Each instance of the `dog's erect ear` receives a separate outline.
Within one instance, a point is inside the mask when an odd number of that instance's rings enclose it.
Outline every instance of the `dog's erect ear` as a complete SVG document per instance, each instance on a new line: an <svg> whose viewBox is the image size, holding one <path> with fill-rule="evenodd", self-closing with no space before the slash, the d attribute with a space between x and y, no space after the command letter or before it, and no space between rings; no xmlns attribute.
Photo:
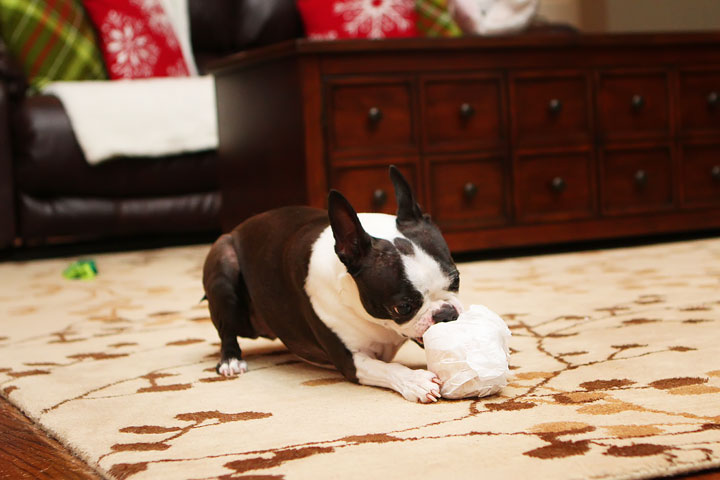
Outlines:
<svg viewBox="0 0 720 480"><path fill-rule="evenodd" d="M335 240L335 251L341 261L347 268L350 275L355 275L360 269L362 260L372 247L372 238L364 230L354 209L345 197L336 190L331 190L328 197L328 213L331 227Z"/></svg>
<svg viewBox="0 0 720 480"><path fill-rule="evenodd" d="M390 177L394 187L397 206L397 223L417 222L423 218L423 213L420 207L416 202L412 191L409 184L405 178L395 166L391 165L389 168L390 172Z"/></svg>

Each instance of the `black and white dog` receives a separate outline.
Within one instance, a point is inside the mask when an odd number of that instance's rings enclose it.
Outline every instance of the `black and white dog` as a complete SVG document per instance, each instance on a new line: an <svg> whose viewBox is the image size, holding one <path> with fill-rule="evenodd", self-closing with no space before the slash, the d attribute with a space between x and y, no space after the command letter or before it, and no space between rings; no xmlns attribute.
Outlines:
<svg viewBox="0 0 720 480"><path fill-rule="evenodd" d="M390 174L397 200L397 216L371 213L357 214L347 200L335 190L329 194L328 211L306 207L284 207L251 217L228 234L222 235L212 247L205 262L203 280L212 320L221 338L221 360L217 367L218 373L227 376L244 373L247 369L236 337L278 338L296 355L313 364L337 368L349 380L362 384L394 389L409 401L432 402L440 397L440 380L428 370L413 370L392 360L402 344L410 338L421 345L423 333L434 323L454 321L463 310L458 298L459 274L440 231L420 209L406 180L396 168L391 165Z"/></svg>

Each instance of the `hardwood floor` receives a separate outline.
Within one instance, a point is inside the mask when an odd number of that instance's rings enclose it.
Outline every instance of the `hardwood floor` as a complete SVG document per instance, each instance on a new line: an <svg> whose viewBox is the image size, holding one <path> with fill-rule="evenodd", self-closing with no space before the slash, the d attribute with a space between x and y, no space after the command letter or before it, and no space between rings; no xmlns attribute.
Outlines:
<svg viewBox="0 0 720 480"><path fill-rule="evenodd" d="M0 396L0 480L49 479L98 480L103 478L86 464L76 457L58 442L48 436L19 410ZM719 469L673 478L686 480L720 480L720 468Z"/></svg>
<svg viewBox="0 0 720 480"><path fill-rule="evenodd" d="M678 479L699 480L720 480L720 469L713 469L715 470L710 470L702 472L696 474L674 477Z"/></svg>
<svg viewBox="0 0 720 480"><path fill-rule="evenodd" d="M58 442L48 436L20 411L0 396L0 479L69 479L96 480L102 478L86 464L72 454Z"/></svg>

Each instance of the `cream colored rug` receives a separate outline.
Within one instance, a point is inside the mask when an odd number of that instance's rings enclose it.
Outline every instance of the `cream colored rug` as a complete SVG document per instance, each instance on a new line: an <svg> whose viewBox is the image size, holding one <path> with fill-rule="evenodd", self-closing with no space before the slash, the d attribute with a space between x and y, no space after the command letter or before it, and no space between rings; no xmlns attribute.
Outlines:
<svg viewBox="0 0 720 480"><path fill-rule="evenodd" d="M242 342L251 371L240 378L226 380L213 373L218 353L217 337L201 297L201 266L208 247L198 246L96 256L100 275L93 281L68 281L60 275L71 259L0 264L0 392L60 440L109 477L140 479L176 478L349 479L386 478L490 478L604 479L645 478L720 466L720 238L682 243L461 264L461 298L465 304L483 303L502 315L512 329L511 382L498 396L477 400L447 401L426 405L410 403L391 391L351 384L334 372L305 365L272 341ZM416 345L407 345L400 353L402 362L420 367L425 355Z"/></svg>

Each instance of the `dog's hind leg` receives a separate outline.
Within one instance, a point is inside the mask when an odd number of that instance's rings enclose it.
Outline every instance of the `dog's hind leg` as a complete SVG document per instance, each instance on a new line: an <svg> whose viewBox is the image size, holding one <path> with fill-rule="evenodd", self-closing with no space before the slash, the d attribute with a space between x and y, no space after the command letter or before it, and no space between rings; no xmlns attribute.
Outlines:
<svg viewBox="0 0 720 480"><path fill-rule="evenodd" d="M212 247L205 261L203 273L203 283L209 306L211 319L217 330L221 341L221 359L216 368L217 373L227 377L247 372L247 364L242 358L242 353L237 340L237 336L257 337L249 318L250 313L249 298L240 268L237 253L233 245L232 238L228 233L220 237Z"/></svg>

